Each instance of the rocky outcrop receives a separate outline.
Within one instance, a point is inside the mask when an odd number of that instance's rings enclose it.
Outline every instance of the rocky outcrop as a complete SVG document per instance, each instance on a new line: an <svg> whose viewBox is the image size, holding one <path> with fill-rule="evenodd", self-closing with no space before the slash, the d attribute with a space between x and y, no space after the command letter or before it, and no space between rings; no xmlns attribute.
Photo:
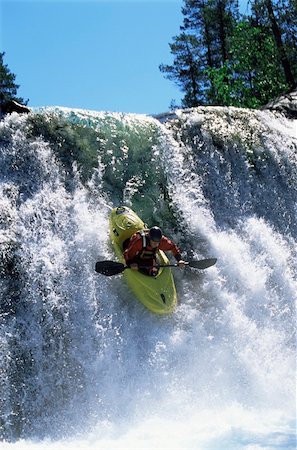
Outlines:
<svg viewBox="0 0 297 450"><path fill-rule="evenodd" d="M11 100L7 102L0 105L0 116L5 116L3 115L9 114L13 112L16 112L20 114L23 113L29 113L30 111L30 109L26 106L19 103L14 100Z"/></svg>
<svg viewBox="0 0 297 450"><path fill-rule="evenodd" d="M295 89L295 90L289 93L281 95L274 100L270 102L261 109L264 110L277 111L282 113L288 118L293 119L297 119L297 89Z"/></svg>

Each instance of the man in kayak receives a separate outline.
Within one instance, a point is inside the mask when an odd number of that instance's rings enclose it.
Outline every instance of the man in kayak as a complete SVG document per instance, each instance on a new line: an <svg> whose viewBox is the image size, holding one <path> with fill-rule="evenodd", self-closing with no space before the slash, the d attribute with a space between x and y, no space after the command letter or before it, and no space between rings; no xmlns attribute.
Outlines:
<svg viewBox="0 0 297 450"><path fill-rule="evenodd" d="M124 257L128 266L134 270L139 270L151 276L156 276L158 272L158 267L154 267L157 263L156 256L158 250L167 251L171 251L178 263L179 267L185 267L185 262L183 260L179 249L175 243L162 234L162 232L160 228L156 226L147 231L140 231L134 234L130 239L128 246L124 252ZM148 269L139 269L139 266L147 266Z"/></svg>

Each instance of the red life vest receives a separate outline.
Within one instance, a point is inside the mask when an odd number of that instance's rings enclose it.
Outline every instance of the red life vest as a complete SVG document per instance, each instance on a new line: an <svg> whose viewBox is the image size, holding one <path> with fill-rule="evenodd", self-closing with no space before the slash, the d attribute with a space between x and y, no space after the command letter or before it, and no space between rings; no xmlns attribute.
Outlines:
<svg viewBox="0 0 297 450"><path fill-rule="evenodd" d="M156 258L157 250L158 252L158 247L156 248L152 248L149 243L149 239L147 235L144 231L140 231L137 233L141 236L142 240L142 250L137 256L137 258L142 259L149 259L151 260Z"/></svg>

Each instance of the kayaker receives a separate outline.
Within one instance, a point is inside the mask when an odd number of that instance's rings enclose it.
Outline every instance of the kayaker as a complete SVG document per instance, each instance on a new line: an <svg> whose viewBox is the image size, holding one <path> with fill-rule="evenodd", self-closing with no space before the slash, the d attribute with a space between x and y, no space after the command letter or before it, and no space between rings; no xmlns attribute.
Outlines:
<svg viewBox="0 0 297 450"><path fill-rule="evenodd" d="M157 263L156 256L158 250L167 251L171 251L181 268L185 266L185 261L183 260L179 249L175 243L162 234L161 228L154 226L151 229L137 232L130 239L128 246L124 252L124 257L128 266L134 270L139 270L151 276L156 276L159 268L155 267ZM139 266L148 266L148 269L144 268L139 269Z"/></svg>

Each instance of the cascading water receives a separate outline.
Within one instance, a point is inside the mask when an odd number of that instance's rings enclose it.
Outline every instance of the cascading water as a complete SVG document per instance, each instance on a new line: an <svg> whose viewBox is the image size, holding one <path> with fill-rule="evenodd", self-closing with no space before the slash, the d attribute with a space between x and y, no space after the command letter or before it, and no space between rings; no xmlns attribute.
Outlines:
<svg viewBox="0 0 297 450"><path fill-rule="evenodd" d="M0 318L1 448L10 450L78 448L119 449L217 450L228 449L295 449L295 304L296 299L297 177L296 123L276 113L224 108L201 108L173 113L164 120L142 116L60 109L47 109L24 116L13 114L0 123L1 192L0 199ZM187 269L174 271L179 301L176 312L164 318L150 313L130 293L120 277L106 278L93 272L96 260L115 259L108 237L109 208L120 204L131 206L148 224L158 224L179 243L188 258L218 257L217 266L202 272Z"/></svg>

